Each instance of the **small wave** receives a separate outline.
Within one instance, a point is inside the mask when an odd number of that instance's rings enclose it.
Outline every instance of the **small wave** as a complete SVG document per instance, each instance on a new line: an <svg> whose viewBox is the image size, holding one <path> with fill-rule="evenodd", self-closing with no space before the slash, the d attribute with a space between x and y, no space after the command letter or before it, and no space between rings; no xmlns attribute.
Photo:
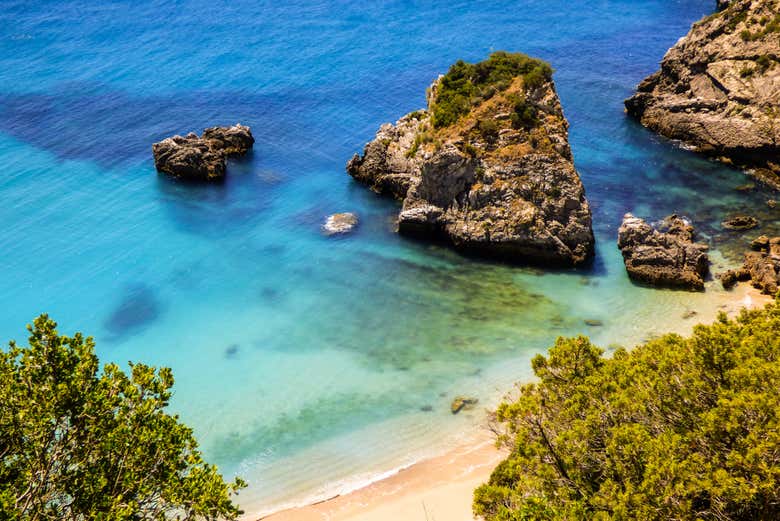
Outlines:
<svg viewBox="0 0 780 521"><path fill-rule="evenodd" d="M324 489L306 496L298 500L281 503L251 513L244 516L246 520L263 519L283 511L322 503L354 492L391 477L421 462L436 456L434 455L424 455L382 472L358 474L352 477L330 483ZM251 506L244 505L245 510L252 510Z"/></svg>

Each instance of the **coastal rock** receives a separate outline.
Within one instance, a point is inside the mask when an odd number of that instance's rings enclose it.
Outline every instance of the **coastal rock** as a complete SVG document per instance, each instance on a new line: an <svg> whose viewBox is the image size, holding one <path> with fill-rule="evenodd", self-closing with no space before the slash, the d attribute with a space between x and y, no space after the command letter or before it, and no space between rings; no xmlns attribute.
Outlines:
<svg viewBox="0 0 780 521"><path fill-rule="evenodd" d="M752 241L751 242L750 246L753 251L764 251L764 250L768 251L769 246L770 242L770 238L766 235L762 235Z"/></svg>
<svg viewBox="0 0 780 521"><path fill-rule="evenodd" d="M780 287L780 237L770 237L762 236L751 242L751 251L745 252L743 266L736 270L729 270L720 275L721 282L726 289L733 287L737 281L750 281L754 287L769 295L775 295Z"/></svg>
<svg viewBox="0 0 780 521"><path fill-rule="evenodd" d="M460 396L457 396L451 404L451 410L452 414L456 414L463 410L468 410L474 407L478 403L478 399Z"/></svg>
<svg viewBox="0 0 780 521"><path fill-rule="evenodd" d="M213 127L205 129L200 137L194 133L190 133L185 136L175 135L152 145L156 169L176 178L200 181L215 181L223 179L225 175L227 157L245 154L255 143L249 127L238 124L230 127Z"/></svg>
<svg viewBox="0 0 780 521"><path fill-rule="evenodd" d="M651 285L682 288L692 290L703 290L709 263L707 252L708 247L704 244L693 242L694 229L687 221L675 215L667 217L654 228L643 220L628 213L624 217L618 233L618 246L621 250L629 277L634 280Z"/></svg>
<svg viewBox="0 0 780 521"><path fill-rule="evenodd" d="M722 221L721 225L725 228L731 230L735 230L739 231L752 229L758 226L758 220L754 217L743 215L738 215L731 218Z"/></svg>
<svg viewBox="0 0 780 521"><path fill-rule="evenodd" d="M638 93L625 101L627 112L647 127L667 137L680 140L693 149L738 166L749 168L748 172L776 189L780 189L780 61L780 2L776 0L736 0L717 3L722 10L694 24L689 33L667 52L662 61L660 70L647 78L638 87Z"/></svg>
<svg viewBox="0 0 780 521"><path fill-rule="evenodd" d="M337 213L329 216L326 220L322 227L323 233L326 235L344 234L352 231L357 225L359 220L356 214L348 212L346 213Z"/></svg>
<svg viewBox="0 0 780 521"><path fill-rule="evenodd" d="M518 262L569 266L581 264L592 256L594 245L590 210L581 181L573 165L568 139L568 128L548 65L523 55L498 52L479 64L457 63L429 89L428 108L408 114L393 124L382 125L373 140L367 144L362 155L356 155L347 163L347 173L376 192L392 196L403 202L397 221L399 233L431 239L443 239L459 250ZM452 99L465 99L455 89L465 83L470 85L468 106L453 104ZM506 75L492 85L483 78L497 76L499 68Z"/></svg>

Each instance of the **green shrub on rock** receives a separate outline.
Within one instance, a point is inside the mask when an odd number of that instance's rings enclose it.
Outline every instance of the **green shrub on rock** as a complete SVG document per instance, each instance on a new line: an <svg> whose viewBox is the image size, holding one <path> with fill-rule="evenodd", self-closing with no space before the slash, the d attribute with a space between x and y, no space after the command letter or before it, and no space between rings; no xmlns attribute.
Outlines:
<svg viewBox="0 0 780 521"><path fill-rule="evenodd" d="M474 512L489 521L606 519L623 520L780 520L780 299L761 310L743 312L733 321L722 315L713 325L698 325L690 339L670 334L629 351L620 349L609 359L585 337L559 339L546 357L537 355L532 364L539 381L524 385L517 400L504 402L497 411L497 420L504 426L500 441L511 449L511 455L494 470L489 482L475 491Z"/></svg>
<svg viewBox="0 0 780 521"><path fill-rule="evenodd" d="M522 76L527 89L536 88L552 78L553 71L549 64L521 53L509 53L502 50L492 54L487 60L474 64L467 63L461 60L452 65L447 73L442 78L435 98L431 106L432 120L435 128L441 128L453 124L462 116L468 113L475 104L490 98L497 92L505 90L515 77Z"/></svg>

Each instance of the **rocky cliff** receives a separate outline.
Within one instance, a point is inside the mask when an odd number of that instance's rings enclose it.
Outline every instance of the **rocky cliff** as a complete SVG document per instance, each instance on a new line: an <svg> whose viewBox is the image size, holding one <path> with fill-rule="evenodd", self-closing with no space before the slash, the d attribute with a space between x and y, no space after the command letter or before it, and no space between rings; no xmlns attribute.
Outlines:
<svg viewBox="0 0 780 521"><path fill-rule="evenodd" d="M392 195L403 202L398 219L399 233L445 239L459 249L499 257L511 261L569 265L581 264L592 255L594 245L590 210L581 181L573 165L568 139L568 127L554 85L549 65L521 54L498 52L485 61L475 64L458 62L428 90L428 108L405 115L395 125L384 124L361 156L356 154L347 165L348 173L377 192Z"/></svg>
<svg viewBox="0 0 780 521"><path fill-rule="evenodd" d="M741 167L775 188L780 190L780 0L736 0L729 2L718 2L720 11L694 24L689 33L667 52L662 61L660 70L647 78L639 85L637 93L625 102L627 112L640 120L643 125L665 136L679 140L696 150Z"/></svg>

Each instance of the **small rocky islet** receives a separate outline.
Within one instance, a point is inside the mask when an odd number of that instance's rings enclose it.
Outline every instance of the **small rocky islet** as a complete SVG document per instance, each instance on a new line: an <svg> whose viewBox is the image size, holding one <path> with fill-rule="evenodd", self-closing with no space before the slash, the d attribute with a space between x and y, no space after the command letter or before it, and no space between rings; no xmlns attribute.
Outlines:
<svg viewBox="0 0 780 521"><path fill-rule="evenodd" d="M690 222L676 215L669 216L653 226L629 213L625 215L618 232L618 245L623 256L625 265L630 278L643 284L700 291L704 289L704 281L709 269L708 248L706 244L694 242L694 229Z"/></svg>
<svg viewBox="0 0 780 521"><path fill-rule="evenodd" d="M427 108L410 113L393 124L383 125L361 155L355 155L347 164L347 173L378 193L390 195L403 202L398 218L398 231L403 234L447 241L459 250L515 262L567 266L581 265L593 256L594 246L590 209L583 186L573 164L568 138L568 127L552 78L552 69L545 62L517 53L495 52L485 61L474 64L458 61L428 89Z"/></svg>
<svg viewBox="0 0 780 521"><path fill-rule="evenodd" d="M719 11L694 24L689 33L668 51L662 60L660 70L647 78L639 85L637 93L625 101L626 112L637 119L645 126L669 138L679 140L692 149L743 168L771 187L780 190L780 0L735 0L718 2Z"/></svg>
<svg viewBox="0 0 780 521"><path fill-rule="evenodd" d="M153 144L152 148L156 169L174 178L195 181L220 181L224 179L226 171L226 158L243 155L251 149L255 141L250 128L240 124L228 127L211 127L204 130L201 136L191 132L185 136L176 135Z"/></svg>

